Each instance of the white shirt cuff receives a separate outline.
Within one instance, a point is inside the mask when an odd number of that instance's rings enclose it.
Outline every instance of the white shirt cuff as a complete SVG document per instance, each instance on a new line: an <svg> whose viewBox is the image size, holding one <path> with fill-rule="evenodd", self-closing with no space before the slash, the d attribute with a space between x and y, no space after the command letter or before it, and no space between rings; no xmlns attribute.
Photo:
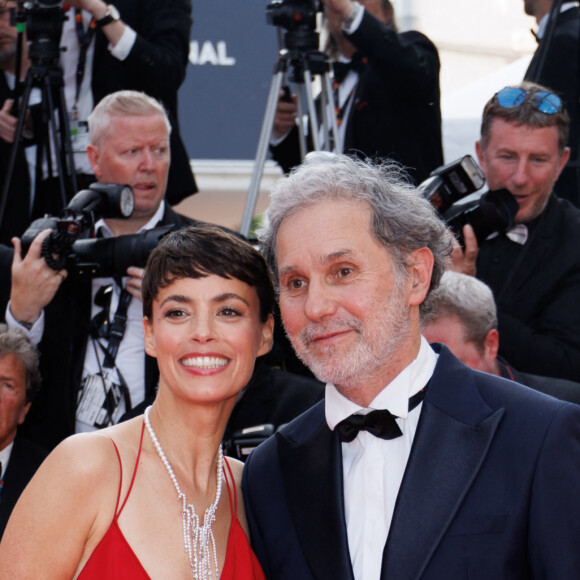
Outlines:
<svg viewBox="0 0 580 580"><path fill-rule="evenodd" d="M39 344L42 338L44 330L44 311L41 311L41 314L30 330L18 322L11 313L10 308L10 301L6 309L5 317L7 325L11 328L18 328L23 331L35 347Z"/></svg>
<svg viewBox="0 0 580 580"><path fill-rule="evenodd" d="M107 48L114 57L122 61L126 59L131 51L135 43L137 35L133 29L126 24L125 25L125 29L121 37L114 47L110 42Z"/></svg>
<svg viewBox="0 0 580 580"><path fill-rule="evenodd" d="M364 9L362 5L357 2L354 2L354 7L347 21L342 24L342 29L345 33L350 34L354 33L358 28L362 20L364 13Z"/></svg>

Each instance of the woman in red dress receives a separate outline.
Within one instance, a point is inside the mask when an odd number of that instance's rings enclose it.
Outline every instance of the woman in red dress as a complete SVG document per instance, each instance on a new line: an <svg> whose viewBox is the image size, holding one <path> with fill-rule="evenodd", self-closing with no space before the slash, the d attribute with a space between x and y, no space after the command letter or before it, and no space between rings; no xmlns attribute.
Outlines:
<svg viewBox="0 0 580 580"><path fill-rule="evenodd" d="M160 382L155 402L142 416L94 433L75 435L62 442L45 461L15 507L0 548L0 578L156 579L263 579L263 573L249 545L240 487L242 463L222 456L221 441L230 414L239 395L251 377L256 357L267 353L272 345L274 292L266 263L252 246L214 226L200 225L176 231L165 237L150 255L143 281L145 350L159 362Z"/></svg>

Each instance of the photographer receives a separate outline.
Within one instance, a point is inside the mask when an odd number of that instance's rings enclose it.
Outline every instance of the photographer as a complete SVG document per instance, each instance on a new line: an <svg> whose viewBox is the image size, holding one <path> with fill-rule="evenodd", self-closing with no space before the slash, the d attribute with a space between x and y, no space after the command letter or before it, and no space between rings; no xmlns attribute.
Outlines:
<svg viewBox="0 0 580 580"><path fill-rule="evenodd" d="M41 367L45 387L32 407L24 427L30 436L50 449L67 436L75 432L93 430L114 422L154 391L158 376L155 361L146 359L143 349L142 309L140 292L142 268L130 267L123 278L93 278L49 269L39 251L45 232L35 239L23 260L20 254L20 242L16 240L13 266L11 299L7 313L7 323L25 328L35 342L40 341ZM128 184L134 192L136 206L129 219L101 219L95 225L95 235L105 237L133 234L162 225L182 226L194 221L176 213L164 203L164 198L170 157L169 142L170 126L164 110L158 102L144 94L133 91L120 91L104 98L89 117L90 141L87 151L95 174L101 182ZM117 317L126 320L123 337L110 351L114 336L106 332Z"/></svg>
<svg viewBox="0 0 580 580"><path fill-rule="evenodd" d="M477 277L492 288L498 311L498 329L502 339L498 353L522 372L580 381L580 253L580 210L553 194L554 185L569 157L571 151L566 147L569 119L561 99L540 85L524 82L520 86L504 88L494 95L484 107L480 139L476 144L476 151L490 190L507 188L519 203L514 228L496 236L490 236L478 245L471 225L464 228L465 252L457 245L452 256L454 270Z"/></svg>
<svg viewBox="0 0 580 580"><path fill-rule="evenodd" d="M0 156L0 189L9 166L16 127L17 119L12 113L16 70L17 42L17 29L11 22L11 10L17 7L17 0L8 0L0 3ZM0 242L8 245L13 235L21 235L27 227L30 220L30 179L25 145L20 143L15 161L14 176L3 213L0 217ZM20 77L23 78L26 74L30 63L28 59L28 44L24 38L22 45L22 55Z"/></svg>
<svg viewBox="0 0 580 580"><path fill-rule="evenodd" d="M80 187L86 187L93 178L91 165L86 156L86 121L95 104L108 94L125 89L142 91L160 101L166 109L172 128L170 139L172 158L169 173L166 200L172 205L197 191L187 152L179 132L177 93L185 77L188 61L191 20L191 0L116 0L113 5L100 0L68 0L65 4L67 18L63 24L60 44L65 50L61 53L60 64L63 71L64 88L67 110L74 122L77 135L72 145L75 152L75 164ZM58 178L46 178L38 185L33 216L38 218L45 213L54 213L62 207Z"/></svg>
<svg viewBox="0 0 580 580"><path fill-rule="evenodd" d="M394 20L394 10L390 0L367 0L360 3L349 0L323 0L326 23L330 37L326 54L335 61L335 102L344 152L366 157L392 158L403 164L414 182L418 183L425 179L431 171L443 163L439 79L440 64L437 49L427 37L417 31L397 32ZM278 102L271 143L272 155L286 173L300 162L299 137L295 122L297 114L296 96L289 103L282 99Z"/></svg>

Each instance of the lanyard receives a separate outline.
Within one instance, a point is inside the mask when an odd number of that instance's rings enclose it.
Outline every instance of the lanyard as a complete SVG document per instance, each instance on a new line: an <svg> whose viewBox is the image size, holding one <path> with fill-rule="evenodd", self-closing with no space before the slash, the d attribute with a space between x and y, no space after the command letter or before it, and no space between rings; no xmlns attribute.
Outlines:
<svg viewBox="0 0 580 580"><path fill-rule="evenodd" d="M76 84L75 103L73 109L75 121L78 117L78 102L82 83L84 78L86 66L86 59L88 50L96 31L96 27L94 18L92 18L86 30L83 28L83 17L81 9L75 8L75 23L77 36L79 43L79 55L76 73Z"/></svg>

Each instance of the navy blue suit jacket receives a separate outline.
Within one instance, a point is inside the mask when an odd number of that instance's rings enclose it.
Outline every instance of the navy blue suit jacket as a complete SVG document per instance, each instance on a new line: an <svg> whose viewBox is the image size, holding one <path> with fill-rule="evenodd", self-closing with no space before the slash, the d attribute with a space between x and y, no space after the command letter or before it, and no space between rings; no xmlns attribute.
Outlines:
<svg viewBox="0 0 580 580"><path fill-rule="evenodd" d="M580 501L580 408L499 378L468 369L439 344L440 356L423 403L419 424L397 501L384 553L381 576L382 580L515 579L534 578L567 579L580 577ZM327 427L322 401L257 448L245 463L243 487L253 547L269 579L353 580L344 514L341 446L335 433Z"/></svg>

